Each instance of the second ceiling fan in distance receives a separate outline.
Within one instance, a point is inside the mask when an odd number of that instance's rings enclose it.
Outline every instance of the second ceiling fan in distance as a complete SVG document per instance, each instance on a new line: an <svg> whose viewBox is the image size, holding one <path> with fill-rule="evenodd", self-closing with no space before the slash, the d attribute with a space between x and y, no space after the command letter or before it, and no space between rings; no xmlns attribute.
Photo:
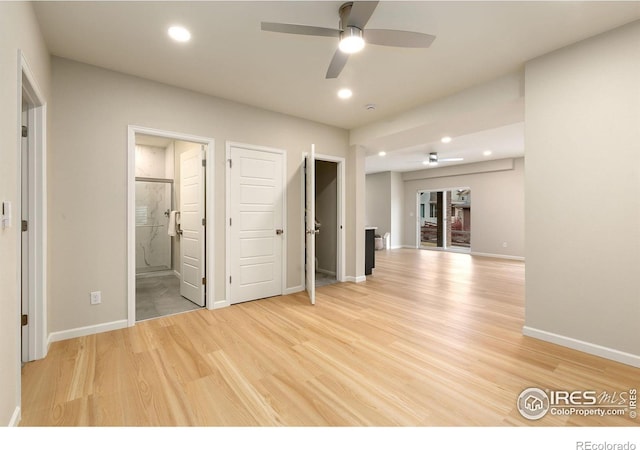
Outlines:
<svg viewBox="0 0 640 450"><path fill-rule="evenodd" d="M326 75L326 79L337 78L345 66L350 54L360 50L366 44L408 48L428 48L434 40L435 36L428 34L408 31L380 29L364 29L378 5L379 1L355 1L344 3L339 9L339 28L335 29L305 25L265 22L261 22L261 29L265 31L312 36L330 37L339 38L338 46L329 65Z"/></svg>

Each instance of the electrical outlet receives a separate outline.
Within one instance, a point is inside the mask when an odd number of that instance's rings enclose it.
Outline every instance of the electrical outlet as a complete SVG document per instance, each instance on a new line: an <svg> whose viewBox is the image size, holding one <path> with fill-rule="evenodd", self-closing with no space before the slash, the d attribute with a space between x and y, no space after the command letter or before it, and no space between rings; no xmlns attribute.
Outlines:
<svg viewBox="0 0 640 450"><path fill-rule="evenodd" d="M503 242L502 244L503 248L506 248L508 246L507 242Z"/></svg>
<svg viewBox="0 0 640 450"><path fill-rule="evenodd" d="M101 292L99 291L95 291L90 293L90 299L91 305L101 304Z"/></svg>

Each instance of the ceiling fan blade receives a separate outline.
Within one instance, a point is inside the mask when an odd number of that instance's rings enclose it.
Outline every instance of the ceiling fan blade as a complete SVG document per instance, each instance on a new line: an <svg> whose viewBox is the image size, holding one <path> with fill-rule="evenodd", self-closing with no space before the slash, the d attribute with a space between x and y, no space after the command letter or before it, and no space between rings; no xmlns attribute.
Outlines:
<svg viewBox="0 0 640 450"><path fill-rule="evenodd" d="M337 78L346 64L348 59L349 55L339 50L336 50L328 68L326 76L326 79Z"/></svg>
<svg viewBox="0 0 640 450"><path fill-rule="evenodd" d="M371 16L378 5L379 1L354 1L347 21L347 26L354 26L362 30L364 29Z"/></svg>
<svg viewBox="0 0 640 450"><path fill-rule="evenodd" d="M367 44L411 48L428 48L436 38L435 36L427 34L415 32L395 30L373 29L368 29L364 31L364 38Z"/></svg>
<svg viewBox="0 0 640 450"><path fill-rule="evenodd" d="M314 36L333 37L339 37L341 32L340 30L320 27L301 25L266 22L261 22L261 27L262 31L266 31L283 33Z"/></svg>

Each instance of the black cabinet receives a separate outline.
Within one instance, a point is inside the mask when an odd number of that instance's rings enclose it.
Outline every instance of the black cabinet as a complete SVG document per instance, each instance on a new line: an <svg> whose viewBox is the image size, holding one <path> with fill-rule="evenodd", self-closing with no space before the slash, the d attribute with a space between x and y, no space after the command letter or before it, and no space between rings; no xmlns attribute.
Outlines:
<svg viewBox="0 0 640 450"><path fill-rule="evenodd" d="M366 229L365 246L365 275L372 275L372 270L375 266L375 229Z"/></svg>

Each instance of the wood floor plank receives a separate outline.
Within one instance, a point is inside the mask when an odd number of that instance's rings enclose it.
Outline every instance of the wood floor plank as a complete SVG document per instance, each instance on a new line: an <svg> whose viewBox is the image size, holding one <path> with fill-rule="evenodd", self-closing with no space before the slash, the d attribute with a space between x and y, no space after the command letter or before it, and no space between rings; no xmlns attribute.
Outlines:
<svg viewBox="0 0 640 450"><path fill-rule="evenodd" d="M524 263L452 253L404 249L376 252L376 270L364 283L339 283L318 288L316 306L310 305L305 293L270 298L211 311L205 309L138 323L135 327L53 343L46 359L25 364L22 371L22 426L640 426L639 418L604 416L547 416L530 422L518 413L516 400L524 388L591 390L617 392L640 387L640 369L523 336L524 312Z"/></svg>

